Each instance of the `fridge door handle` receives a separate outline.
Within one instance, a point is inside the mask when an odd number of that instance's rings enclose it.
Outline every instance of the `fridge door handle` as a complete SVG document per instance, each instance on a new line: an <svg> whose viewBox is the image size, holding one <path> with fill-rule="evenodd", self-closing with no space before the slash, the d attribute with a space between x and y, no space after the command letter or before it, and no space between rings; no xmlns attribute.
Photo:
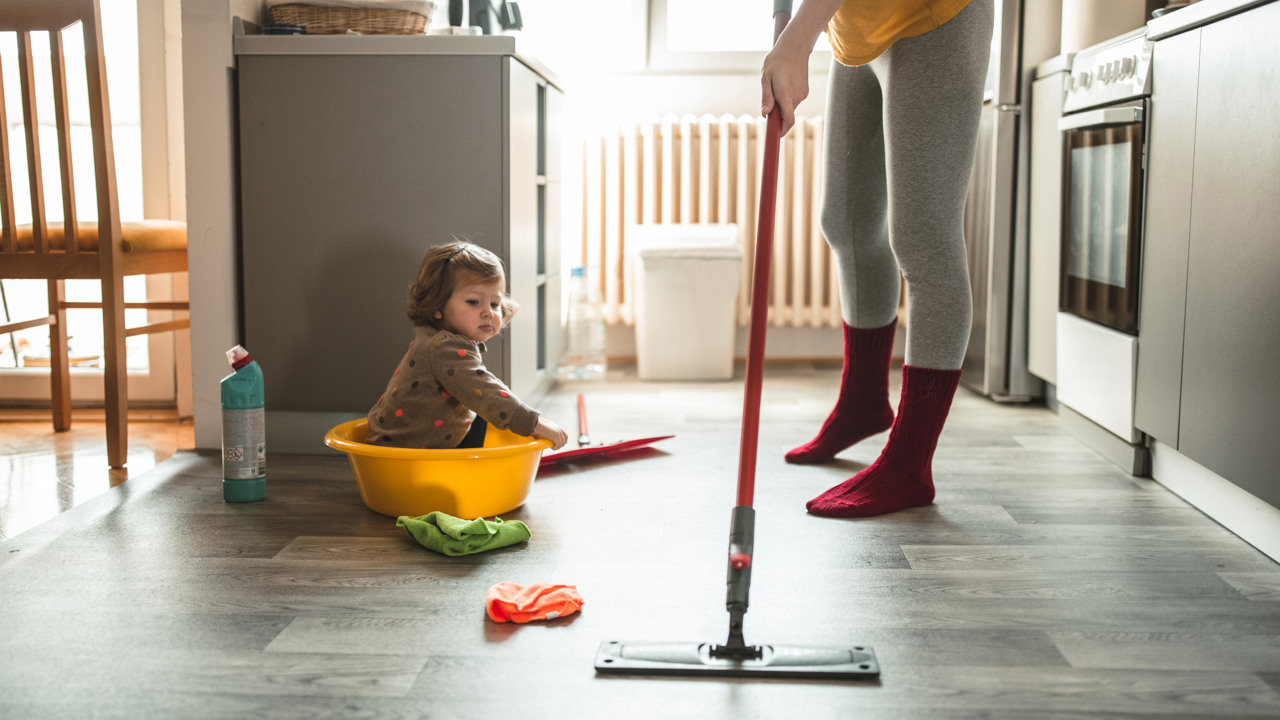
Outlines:
<svg viewBox="0 0 1280 720"><path fill-rule="evenodd" d="M1086 127L1122 124L1128 124L1143 121L1143 110L1139 107L1120 107L1118 108L1106 108L1071 114L1059 119L1057 125L1059 131L1069 131Z"/></svg>

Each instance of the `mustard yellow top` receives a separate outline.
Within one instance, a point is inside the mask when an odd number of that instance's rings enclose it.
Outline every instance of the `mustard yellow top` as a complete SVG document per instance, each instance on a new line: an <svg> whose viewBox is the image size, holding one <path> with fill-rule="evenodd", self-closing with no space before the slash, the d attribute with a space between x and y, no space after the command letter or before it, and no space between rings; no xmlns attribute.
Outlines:
<svg viewBox="0 0 1280 720"><path fill-rule="evenodd" d="M880 55L897 40L924 34L945 24L968 4L970 0L844 0L828 25L827 31L835 59L843 65L852 66L865 65Z"/></svg>

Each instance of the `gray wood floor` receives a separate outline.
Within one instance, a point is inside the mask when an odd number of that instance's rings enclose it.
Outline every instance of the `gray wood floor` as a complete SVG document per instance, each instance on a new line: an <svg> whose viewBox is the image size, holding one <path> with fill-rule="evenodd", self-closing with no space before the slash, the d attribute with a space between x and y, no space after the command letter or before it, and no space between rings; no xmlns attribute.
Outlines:
<svg viewBox="0 0 1280 720"><path fill-rule="evenodd" d="M420 548L388 519L364 508L342 456L271 456L266 503L224 505L217 456L183 451L151 471L0 545L0 718L334 718L887 718L1280 717L1280 567L1155 483L1129 477L1068 436L1044 408L1000 406L961 389L935 458L936 505L865 521L807 516L803 502L874 460L885 438L867 440L827 466L789 467L781 453L809 438L829 409L838 368L795 364L766 369L758 476L756 556L746 639L754 643L871 644L883 668L876 683L595 676L591 660L601 640L724 640L724 557L736 475L742 383L636 383L631 368L613 369L605 382L562 385L541 407L572 430L576 392L586 393L593 438L604 441L675 432L677 437L625 460L543 473L524 507L504 517L528 523L534 538L523 546L451 559ZM487 621L483 611L486 588L499 581L574 583L586 601L581 615L520 627Z"/></svg>

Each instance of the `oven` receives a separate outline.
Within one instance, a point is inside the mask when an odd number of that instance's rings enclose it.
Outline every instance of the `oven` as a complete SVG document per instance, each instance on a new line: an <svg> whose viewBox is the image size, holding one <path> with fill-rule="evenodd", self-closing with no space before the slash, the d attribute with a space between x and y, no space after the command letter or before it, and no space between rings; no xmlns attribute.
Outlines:
<svg viewBox="0 0 1280 720"><path fill-rule="evenodd" d="M1057 345L1057 393L1063 426L1114 461L1139 475L1147 458L1140 432L1133 427L1135 375L1141 317L1139 304L1141 276L1146 118L1149 114L1151 46L1143 28L1080 51L1074 56L1058 128L1061 132L1063 168Z"/></svg>
<svg viewBox="0 0 1280 720"><path fill-rule="evenodd" d="M1114 106L1088 110L1064 116L1060 122L1064 147L1064 185L1061 252L1060 309L1085 319L1133 335L1137 335L1142 226L1142 218L1145 99Z"/></svg>

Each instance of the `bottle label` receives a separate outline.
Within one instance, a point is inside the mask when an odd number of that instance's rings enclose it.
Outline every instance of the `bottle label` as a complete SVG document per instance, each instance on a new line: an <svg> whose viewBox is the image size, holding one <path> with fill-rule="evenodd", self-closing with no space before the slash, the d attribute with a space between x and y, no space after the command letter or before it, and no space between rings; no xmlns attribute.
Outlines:
<svg viewBox="0 0 1280 720"><path fill-rule="evenodd" d="M265 415L264 408L241 409L224 409L222 410L223 428L222 440L223 448L223 477L229 479L251 479L266 478L265 433Z"/></svg>

